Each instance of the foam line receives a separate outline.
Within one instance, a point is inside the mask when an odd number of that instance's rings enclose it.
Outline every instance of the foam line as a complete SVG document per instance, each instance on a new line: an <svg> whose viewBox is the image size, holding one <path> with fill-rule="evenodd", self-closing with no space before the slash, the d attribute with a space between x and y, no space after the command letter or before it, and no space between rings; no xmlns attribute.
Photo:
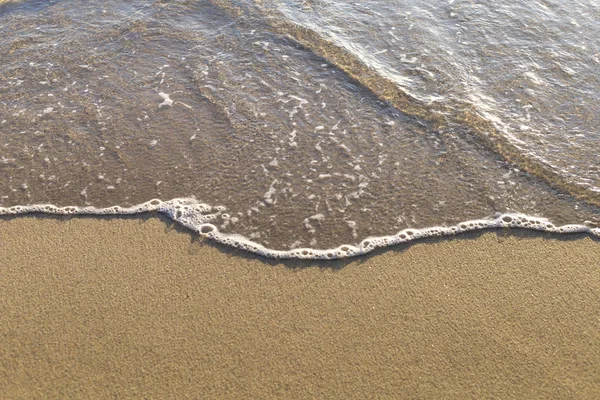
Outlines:
<svg viewBox="0 0 600 400"><path fill-rule="evenodd" d="M0 207L0 215L20 215L32 213L67 215L132 215L150 212L159 212L195 232L219 243L238 248L266 257L284 259L337 259L358 256L369 253L375 249L435 236L449 236L471 231L499 228L521 228L554 233L587 233L600 238L600 228L593 228L583 225L570 225L556 226L547 219L512 213L498 215L490 218L466 221L450 227L432 227L420 229L405 229L393 235L366 238L357 245L345 244L335 248L323 249L300 248L289 250L277 250L269 249L240 235L220 232L211 222L218 218L225 209L201 203L192 198L179 198L166 201L156 199L131 207L116 206L105 208L71 206L59 207L48 204L5 207Z"/></svg>

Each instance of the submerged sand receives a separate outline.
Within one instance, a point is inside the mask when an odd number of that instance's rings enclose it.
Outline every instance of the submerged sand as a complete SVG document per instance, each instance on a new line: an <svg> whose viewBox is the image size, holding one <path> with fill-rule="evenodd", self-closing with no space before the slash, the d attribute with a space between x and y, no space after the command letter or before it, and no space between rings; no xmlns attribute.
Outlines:
<svg viewBox="0 0 600 400"><path fill-rule="evenodd" d="M206 243L159 218L71 218L24 217L0 220L0 398L334 398L593 398L600 390L600 242L584 235L559 236L518 231L498 231L425 241L397 247L363 258L325 262L285 262L268 260Z"/></svg>

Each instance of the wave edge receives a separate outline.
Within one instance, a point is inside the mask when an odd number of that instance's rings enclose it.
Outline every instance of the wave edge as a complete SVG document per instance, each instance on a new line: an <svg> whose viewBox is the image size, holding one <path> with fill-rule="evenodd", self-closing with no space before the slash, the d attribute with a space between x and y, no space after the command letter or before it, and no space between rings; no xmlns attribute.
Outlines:
<svg viewBox="0 0 600 400"><path fill-rule="evenodd" d="M362 256L377 249L431 237L448 237L467 232L474 231L505 228L518 228L559 234L584 233L600 238L600 229L578 224L557 226L545 218L530 216L518 213L505 213L486 218L465 221L452 226L438 226L423 228L406 228L392 235L365 238L358 245L344 244L334 248L326 249L298 248L287 250L270 249L241 235L220 232L218 228L209 222L215 219L224 211L224 207L215 207L199 202L193 198L176 198L166 201L155 199L130 207L113 206L104 208L73 206L60 207L50 204L40 204L6 207L0 207L0 216L17 216L35 213L61 215L86 215L91 216L114 215L133 215L154 212L162 213L181 225L202 236L224 245L244 250L267 258L284 259L331 260Z"/></svg>

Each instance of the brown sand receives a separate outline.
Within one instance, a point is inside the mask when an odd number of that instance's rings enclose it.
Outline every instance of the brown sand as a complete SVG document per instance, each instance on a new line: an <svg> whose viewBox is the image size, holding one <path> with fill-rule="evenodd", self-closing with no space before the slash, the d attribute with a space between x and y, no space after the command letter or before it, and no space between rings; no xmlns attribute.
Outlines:
<svg viewBox="0 0 600 400"><path fill-rule="evenodd" d="M600 242L584 236L562 237L503 231L459 237L451 240L430 240L350 261L318 263L274 262L208 245L159 219L25 218L0 219L0 398L351 398L596 398L600 390Z"/></svg>

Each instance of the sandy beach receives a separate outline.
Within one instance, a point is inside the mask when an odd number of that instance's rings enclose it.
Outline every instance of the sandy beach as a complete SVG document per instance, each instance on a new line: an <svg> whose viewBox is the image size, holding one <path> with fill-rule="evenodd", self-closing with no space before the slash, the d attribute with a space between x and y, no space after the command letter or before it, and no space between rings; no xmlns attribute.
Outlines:
<svg viewBox="0 0 600 400"><path fill-rule="evenodd" d="M449 239L427 240L378 252L367 257L331 262L297 262L268 260L207 243L161 218L62 218L28 217L0 219L0 399L40 398L502 398L595 398L600 390L600 242L583 235L562 236L505 230L465 235Z"/></svg>

